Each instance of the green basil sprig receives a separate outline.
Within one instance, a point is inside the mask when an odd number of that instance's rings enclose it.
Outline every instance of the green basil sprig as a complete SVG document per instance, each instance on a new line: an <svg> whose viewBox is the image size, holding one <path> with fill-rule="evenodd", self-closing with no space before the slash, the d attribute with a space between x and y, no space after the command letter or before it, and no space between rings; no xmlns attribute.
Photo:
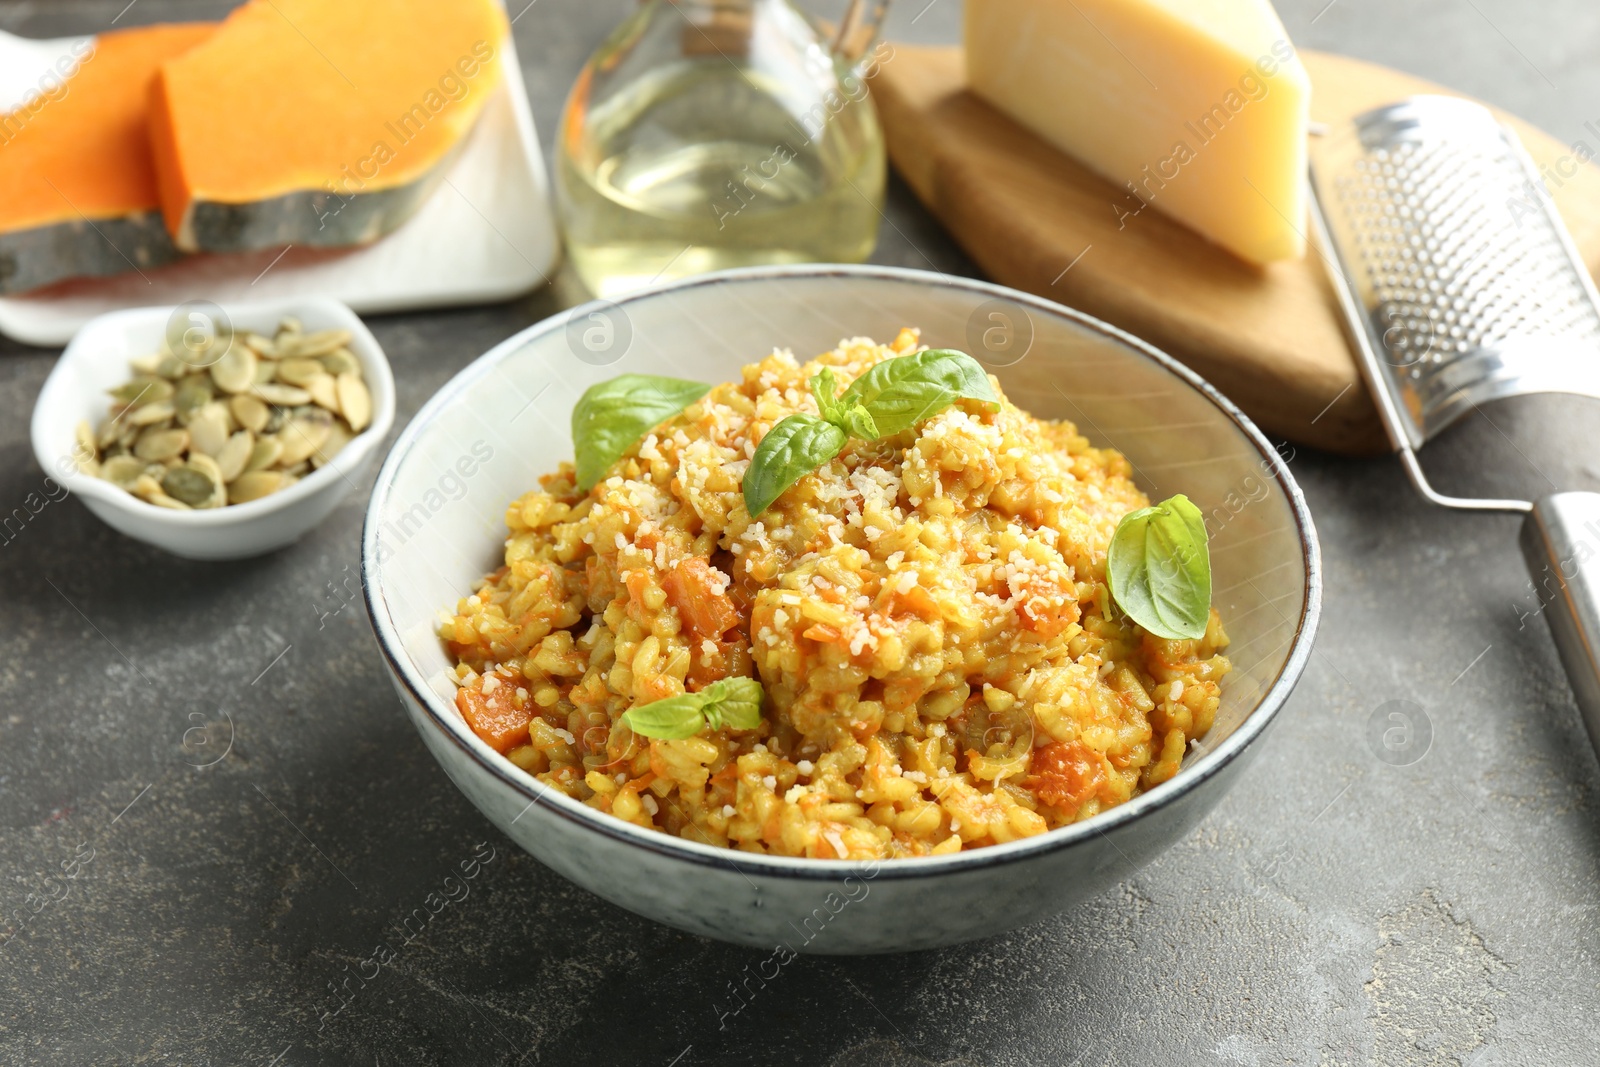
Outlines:
<svg viewBox="0 0 1600 1067"><path fill-rule="evenodd" d="M1128 617L1151 633L1166 639L1196 639L1204 635L1208 624L1212 583L1206 531L1201 511L1181 493L1161 503L1129 513L1120 522L1110 543L1107 560L1108 588L1116 604Z"/></svg>
<svg viewBox="0 0 1600 1067"><path fill-rule="evenodd" d="M982 366L969 355L955 350L929 349L911 355L888 359L876 364L852 383L840 399L842 405L860 404L869 412L878 430L877 437L893 435L911 427L940 412L962 397L998 405L999 401Z"/></svg>
<svg viewBox="0 0 1600 1067"><path fill-rule="evenodd" d="M807 383L818 402L820 417L801 413L784 418L769 431L755 451L741 485L748 512L754 519L800 478L820 468L840 452L850 437L871 441L899 433L944 410L958 399L970 399L998 406L999 401L982 366L969 355L955 350L932 349L879 362L858 378L840 395L835 398L836 381L831 369L825 368Z"/></svg>
<svg viewBox="0 0 1600 1067"><path fill-rule="evenodd" d="M652 375L626 374L589 387L572 412L571 427L574 445L577 487L585 493L598 482L612 465L649 431L705 395L712 387L702 383Z"/></svg>
<svg viewBox="0 0 1600 1067"><path fill-rule="evenodd" d="M747 508L752 518L761 514L784 491L800 478L824 465L841 451L848 439L847 431L838 425L807 414L787 416L774 426L761 441L743 478L742 490Z"/></svg>
<svg viewBox="0 0 1600 1067"><path fill-rule="evenodd" d="M763 690L759 682L750 678L737 677L720 680L707 685L697 693L687 693L663 699L630 709L622 718L633 732L646 737L668 740L692 737L706 727L751 730L759 725Z"/></svg>

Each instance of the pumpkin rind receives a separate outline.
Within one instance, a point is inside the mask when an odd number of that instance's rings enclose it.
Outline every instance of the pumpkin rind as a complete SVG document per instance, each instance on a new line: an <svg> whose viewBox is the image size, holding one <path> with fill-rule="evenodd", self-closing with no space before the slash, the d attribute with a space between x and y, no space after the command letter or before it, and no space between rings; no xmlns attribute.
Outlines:
<svg viewBox="0 0 1600 1067"><path fill-rule="evenodd" d="M81 218L26 230L0 233L0 294L23 292L72 277L101 276L160 266L181 256L168 235L159 210L152 210L120 218L95 220L93 225Z"/></svg>
<svg viewBox="0 0 1600 1067"><path fill-rule="evenodd" d="M213 252L239 252L292 244L313 247L341 247L368 244L395 230L414 215L441 184L465 141L452 148L428 173L406 185L343 197L325 190L301 190L272 199L239 205L208 200L189 202L174 245Z"/></svg>

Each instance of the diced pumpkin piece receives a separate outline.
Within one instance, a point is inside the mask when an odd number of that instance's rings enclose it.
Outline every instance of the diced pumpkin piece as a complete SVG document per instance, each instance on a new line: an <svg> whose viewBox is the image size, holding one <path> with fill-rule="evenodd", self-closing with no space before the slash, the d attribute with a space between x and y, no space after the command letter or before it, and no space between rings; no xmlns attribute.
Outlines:
<svg viewBox="0 0 1600 1067"><path fill-rule="evenodd" d="M1110 768L1104 756L1078 741L1050 743L1033 752L1024 785L1046 803L1074 813L1105 785L1110 773Z"/></svg>
<svg viewBox="0 0 1600 1067"><path fill-rule="evenodd" d="M62 58L66 80L0 117L0 293L21 292L74 276L97 276L157 266L178 256L159 216L159 199L146 122L146 90L160 63L200 43L215 30L215 24L191 23L148 26L102 34Z"/></svg>
<svg viewBox="0 0 1600 1067"><path fill-rule="evenodd" d="M327 247L368 243L399 227L443 180L445 170L498 83L507 20L496 0L250 0L231 14L207 43L164 65L151 88L151 130L166 225L179 249L238 252L287 244Z"/></svg>
<svg viewBox="0 0 1600 1067"><path fill-rule="evenodd" d="M684 626L695 638L715 640L739 622L739 615L721 579L713 579L707 560L697 557L681 561L673 566L661 581L669 603L676 609Z"/></svg>
<svg viewBox="0 0 1600 1067"><path fill-rule="evenodd" d="M536 706L518 681L497 673L480 677L456 690L456 704L465 721L478 737L502 754L529 742L530 725Z"/></svg>

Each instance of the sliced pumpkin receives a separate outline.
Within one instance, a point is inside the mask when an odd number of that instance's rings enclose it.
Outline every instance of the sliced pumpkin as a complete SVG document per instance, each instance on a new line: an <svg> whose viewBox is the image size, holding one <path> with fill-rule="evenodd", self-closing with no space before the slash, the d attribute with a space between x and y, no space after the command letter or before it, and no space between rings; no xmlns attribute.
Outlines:
<svg viewBox="0 0 1600 1067"><path fill-rule="evenodd" d="M215 30L215 24L193 23L149 26L100 34L65 71L65 81L0 118L0 292L20 292L73 276L95 276L160 265L178 256L163 225L146 124L146 90L160 63L200 43Z"/></svg>
<svg viewBox="0 0 1600 1067"><path fill-rule="evenodd" d="M369 243L404 223L435 189L498 82L507 21L496 0L250 0L231 14L208 42L165 64L151 87L151 127L166 227L179 248L188 251L242 251L290 244L329 247Z"/></svg>
<svg viewBox="0 0 1600 1067"><path fill-rule="evenodd" d="M503 755L519 745L528 743L530 726L536 707L529 699L526 689L520 686L520 679L498 674L476 678L471 684L461 686L456 692L456 706L470 728L485 742Z"/></svg>

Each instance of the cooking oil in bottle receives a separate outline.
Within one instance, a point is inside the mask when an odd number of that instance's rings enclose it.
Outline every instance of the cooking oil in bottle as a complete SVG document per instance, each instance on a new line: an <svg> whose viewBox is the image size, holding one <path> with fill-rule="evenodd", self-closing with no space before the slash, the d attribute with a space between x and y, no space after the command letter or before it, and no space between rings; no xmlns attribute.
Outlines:
<svg viewBox="0 0 1600 1067"><path fill-rule="evenodd" d="M874 247L883 194L885 163L882 135L861 77L841 68L811 33L809 24L782 0L762 0L710 8L712 34L696 34L696 4L651 0L587 66L569 99L558 144L557 193L569 256L579 276L596 295L608 298L646 285L727 267L782 263L863 261ZM670 55L651 47L652 17L668 16ZM712 46L695 48L699 36Z"/></svg>

